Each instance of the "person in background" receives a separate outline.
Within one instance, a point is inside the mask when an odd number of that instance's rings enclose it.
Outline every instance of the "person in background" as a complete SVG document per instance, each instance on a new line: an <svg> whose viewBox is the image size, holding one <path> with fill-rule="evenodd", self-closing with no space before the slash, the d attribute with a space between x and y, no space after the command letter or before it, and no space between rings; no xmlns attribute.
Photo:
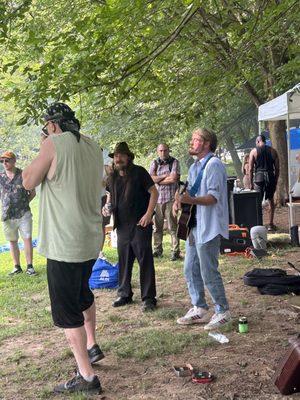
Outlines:
<svg viewBox="0 0 300 400"><path fill-rule="evenodd" d="M96 142L80 133L80 124L71 108L66 104L58 102L49 106L44 117L45 123L42 131L45 138L42 142L39 154L23 172L23 185L28 190L32 190L41 183L39 217L39 235L38 252L47 258L47 276L53 321L56 326L63 329L76 360L78 369L76 375L66 382L58 385L54 388L54 393L63 393L84 392L92 394L101 392L101 384L92 367L92 363L101 360L104 356L95 339L96 318L94 296L89 287L89 280L94 263L97 258L102 237L102 220L99 201L103 175L103 160L102 151Z"/></svg>
<svg viewBox="0 0 300 400"><path fill-rule="evenodd" d="M261 195L261 200L268 200L270 205L269 210L269 220L268 231L272 231L276 229L274 222L275 205L274 200L274 196L279 176L280 170L279 159L277 151L271 147L266 145L266 139L264 135L259 135L256 140L256 147L251 150L249 161L251 188L259 191Z"/></svg>
<svg viewBox="0 0 300 400"><path fill-rule="evenodd" d="M164 219L166 218L171 238L171 255L170 260L175 261L180 258L179 240L177 237L177 219L173 214L172 210L175 194L178 187L178 183L180 179L180 166L178 160L170 156L170 150L167 144L162 143L158 145L157 150L158 158L152 161L149 172L156 185L159 195L157 204L155 209L154 222L154 257L161 257L163 253L163 237Z"/></svg>
<svg viewBox="0 0 300 400"><path fill-rule="evenodd" d="M32 216L29 204L36 194L35 190L26 190L23 185L22 174L22 170L16 167L16 157L14 153L10 151L6 151L0 156L0 160L4 167L4 172L0 173L0 186L2 209L2 215L3 227L5 238L9 241L12 258L14 263L14 267L12 271L9 275L15 275L23 272L20 263L20 251L18 245L18 238L20 234L24 242L24 249L27 266L26 273L29 275L35 275L36 273L32 264L33 260L32 237Z"/></svg>
<svg viewBox="0 0 300 400"><path fill-rule="evenodd" d="M113 158L113 173L108 176L108 191L107 202L102 211L104 216L110 215L112 211L114 219L114 226L117 230L117 245L119 260L119 276L118 297L113 303L113 307L119 307L132 303L132 298L133 294L131 285L132 269L136 258L140 267L140 281L142 302L142 311L153 311L156 307L156 293L155 274L152 249L152 219L158 196L157 190L151 177L144 168L133 163L134 155L130 150L126 142L121 142L116 145L114 151L109 156Z"/></svg>
<svg viewBox="0 0 300 400"><path fill-rule="evenodd" d="M249 158L249 154L246 154L244 157L242 165L242 171L244 175L243 180L243 185L244 189L251 189L250 171Z"/></svg>

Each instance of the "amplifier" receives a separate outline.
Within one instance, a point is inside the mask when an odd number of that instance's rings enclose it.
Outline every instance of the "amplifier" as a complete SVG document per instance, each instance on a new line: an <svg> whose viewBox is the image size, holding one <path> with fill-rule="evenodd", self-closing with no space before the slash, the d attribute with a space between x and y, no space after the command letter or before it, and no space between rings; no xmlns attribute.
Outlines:
<svg viewBox="0 0 300 400"><path fill-rule="evenodd" d="M244 227L246 227L250 230L254 226L263 225L262 209L261 200L261 196L259 192L255 191L242 191L237 193L231 191L230 198L230 212L232 223Z"/></svg>
<svg viewBox="0 0 300 400"><path fill-rule="evenodd" d="M248 228L242 228L237 225L229 225L229 239L227 239L221 238L220 252L223 254L237 252L244 252L247 248L251 246L252 244Z"/></svg>

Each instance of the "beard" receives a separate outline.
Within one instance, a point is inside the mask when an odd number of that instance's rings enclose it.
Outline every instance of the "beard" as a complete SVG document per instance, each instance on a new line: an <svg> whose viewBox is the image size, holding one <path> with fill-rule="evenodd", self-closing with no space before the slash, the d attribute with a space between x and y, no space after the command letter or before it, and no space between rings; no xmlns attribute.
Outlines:
<svg viewBox="0 0 300 400"><path fill-rule="evenodd" d="M126 171L129 167L130 163L122 163L118 162L120 163L115 163L115 169L118 171Z"/></svg>
<svg viewBox="0 0 300 400"><path fill-rule="evenodd" d="M195 156L199 154L199 151L194 150L193 148L189 148L189 150L188 151L191 156Z"/></svg>

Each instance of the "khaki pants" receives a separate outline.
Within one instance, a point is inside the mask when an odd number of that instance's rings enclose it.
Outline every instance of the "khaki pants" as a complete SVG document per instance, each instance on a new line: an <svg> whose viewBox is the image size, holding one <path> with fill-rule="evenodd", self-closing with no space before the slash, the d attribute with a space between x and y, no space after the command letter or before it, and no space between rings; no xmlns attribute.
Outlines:
<svg viewBox="0 0 300 400"><path fill-rule="evenodd" d="M163 237L163 232L164 218L166 218L168 226L169 231L171 236L171 248L173 253L178 254L180 253L179 244L179 240L177 237L177 218L173 217L172 211L173 201L162 204L157 204L155 209L154 224L154 251L162 253L163 249L162 245Z"/></svg>

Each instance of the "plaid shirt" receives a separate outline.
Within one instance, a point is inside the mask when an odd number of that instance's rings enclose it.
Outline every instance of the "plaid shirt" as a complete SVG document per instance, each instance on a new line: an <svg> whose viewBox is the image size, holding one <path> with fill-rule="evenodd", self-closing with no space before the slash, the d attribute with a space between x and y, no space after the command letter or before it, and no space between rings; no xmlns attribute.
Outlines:
<svg viewBox="0 0 300 400"><path fill-rule="evenodd" d="M153 160L150 167L149 171L150 175L158 175L156 176L175 174L180 175L180 167L178 159L174 159L171 171L170 170L169 163L161 161L161 164L158 164L157 160ZM163 204L174 200L175 193L178 187L177 181L176 183L165 185L156 184L159 195L157 203L159 204Z"/></svg>

